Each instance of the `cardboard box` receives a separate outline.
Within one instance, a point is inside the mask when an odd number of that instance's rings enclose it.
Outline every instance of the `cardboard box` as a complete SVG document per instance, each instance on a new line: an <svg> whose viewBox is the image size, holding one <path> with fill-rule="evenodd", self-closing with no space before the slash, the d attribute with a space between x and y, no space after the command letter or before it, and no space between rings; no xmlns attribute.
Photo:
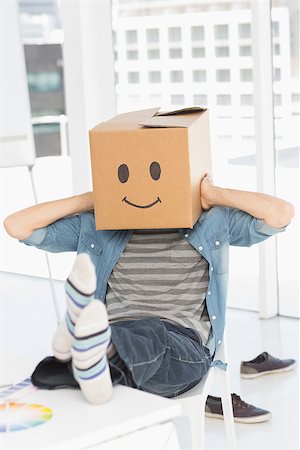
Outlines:
<svg viewBox="0 0 300 450"><path fill-rule="evenodd" d="M211 159L208 111L204 108L194 107L160 113L158 108L150 109L122 114L89 130L96 225L96 229L102 230L121 229L192 228L201 214L200 193L200 181L206 172L211 173Z"/></svg>

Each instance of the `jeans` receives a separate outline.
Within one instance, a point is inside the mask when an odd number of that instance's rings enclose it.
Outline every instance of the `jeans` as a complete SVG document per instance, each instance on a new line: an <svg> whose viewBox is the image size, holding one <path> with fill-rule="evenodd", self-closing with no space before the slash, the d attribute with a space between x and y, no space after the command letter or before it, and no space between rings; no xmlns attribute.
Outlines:
<svg viewBox="0 0 300 450"><path fill-rule="evenodd" d="M127 368L122 370L116 366L110 365L113 384L122 384L131 386L147 392L171 398L188 390L198 383L208 371L212 360L208 349L203 345L199 336L194 330L167 322L155 317L151 317L137 320L123 321L111 324L112 341L120 357Z"/></svg>

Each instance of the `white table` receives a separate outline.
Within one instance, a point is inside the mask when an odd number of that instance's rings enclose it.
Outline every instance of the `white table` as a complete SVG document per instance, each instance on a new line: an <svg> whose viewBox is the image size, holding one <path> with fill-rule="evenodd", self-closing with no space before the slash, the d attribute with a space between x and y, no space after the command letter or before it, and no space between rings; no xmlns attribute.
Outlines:
<svg viewBox="0 0 300 450"><path fill-rule="evenodd" d="M102 405L91 405L86 402L79 390L70 390L66 389L53 391L38 390L17 401L21 403L40 404L50 408L53 412L52 418L41 425L21 431L5 433L0 433L0 448L7 450L42 450L46 449L57 450L79 450L88 448L89 450L128 449L149 449L153 450L164 449L176 450L180 448L175 426L172 420L178 418L182 412L179 402L161 397L123 386L116 386L113 391L113 398L108 402Z"/></svg>

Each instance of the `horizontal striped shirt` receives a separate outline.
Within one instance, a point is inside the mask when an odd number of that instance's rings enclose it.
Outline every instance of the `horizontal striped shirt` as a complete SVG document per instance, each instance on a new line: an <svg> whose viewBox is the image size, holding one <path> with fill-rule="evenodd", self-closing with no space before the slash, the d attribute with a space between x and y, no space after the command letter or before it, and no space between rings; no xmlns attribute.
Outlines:
<svg viewBox="0 0 300 450"><path fill-rule="evenodd" d="M127 246L121 255L109 278L106 299L107 309L110 323L126 320L132 320L150 317L158 317L163 320L196 330L200 335L203 343L207 342L211 327L206 308L206 293L209 281L208 262L175 230L137 230L133 234Z"/></svg>

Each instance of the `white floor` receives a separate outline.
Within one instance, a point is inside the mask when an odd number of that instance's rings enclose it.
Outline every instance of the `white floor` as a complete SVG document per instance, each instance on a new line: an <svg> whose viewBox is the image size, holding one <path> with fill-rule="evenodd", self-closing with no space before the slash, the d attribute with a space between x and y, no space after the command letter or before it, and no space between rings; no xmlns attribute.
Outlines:
<svg viewBox="0 0 300 450"><path fill-rule="evenodd" d="M271 411L273 416L269 422L255 425L236 424L238 446L239 450L249 449L295 450L299 449L299 375L298 368L292 372L262 377L255 380L241 380L239 376L240 361L251 359L263 351L267 351L278 357L299 359L299 320L282 317L278 317L264 321L259 319L257 313L232 309L228 309L227 318L227 330L230 374L232 391L240 395L246 401ZM1 295L0 300L0 352L1 356L0 385L17 382L31 374L36 364L47 355L51 354L51 339L56 326L54 310L51 300L51 293L48 281L43 279L0 272ZM223 421L207 418L207 449L222 450L226 445ZM56 282L56 289L60 302L61 311L64 311L64 290L62 282ZM212 395L219 395L216 391Z"/></svg>

